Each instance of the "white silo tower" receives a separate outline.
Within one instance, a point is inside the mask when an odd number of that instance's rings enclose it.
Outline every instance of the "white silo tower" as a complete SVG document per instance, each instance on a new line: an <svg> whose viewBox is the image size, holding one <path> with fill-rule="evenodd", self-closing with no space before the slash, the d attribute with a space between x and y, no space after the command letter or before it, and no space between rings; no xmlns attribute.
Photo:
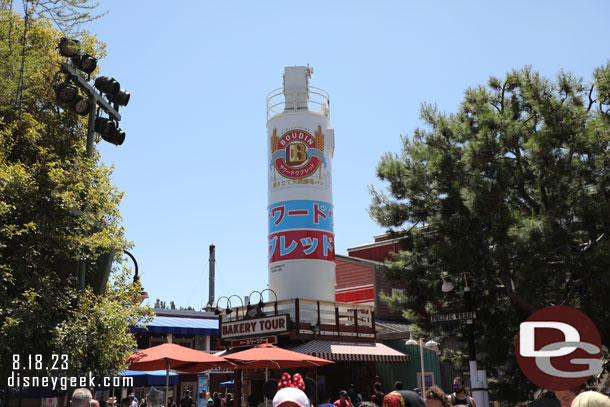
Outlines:
<svg viewBox="0 0 610 407"><path fill-rule="evenodd" d="M335 260L334 217L332 199L332 160L334 149L334 133L329 118L329 98L327 93L321 89L310 86L309 82L313 69L307 66L297 66L284 68L283 88L272 91L267 98L268 180L268 201L269 287L278 295L278 300L296 298L335 301Z"/></svg>

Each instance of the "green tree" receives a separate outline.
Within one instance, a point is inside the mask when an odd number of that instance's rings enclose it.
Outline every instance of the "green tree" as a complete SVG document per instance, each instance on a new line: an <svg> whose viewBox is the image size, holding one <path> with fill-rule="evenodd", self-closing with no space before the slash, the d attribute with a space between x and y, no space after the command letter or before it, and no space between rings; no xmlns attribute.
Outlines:
<svg viewBox="0 0 610 407"><path fill-rule="evenodd" d="M595 70L591 84L562 71L554 82L527 68L509 74L503 79L491 77L487 85L467 90L457 113L446 114L427 104L422 105L421 117L428 127L403 138L402 154L385 154L377 169L378 178L389 183L387 194L370 188L373 197L369 212L376 221L404 238L400 250L384 267L389 278L404 282L407 288L404 295L385 298L394 309L399 310L422 331L439 335L465 331L463 323L431 324L430 314L463 311L463 299L459 289L447 294L440 293L441 274L453 281L458 288L463 287L463 272L468 279L477 313L476 328L477 351L489 373L499 380L493 388L497 400L522 401L532 389L515 362L514 344L519 324L537 309L549 305L568 305L583 310L600 329L605 347L610 345L610 139L610 63Z"/></svg>
<svg viewBox="0 0 610 407"><path fill-rule="evenodd" d="M165 301L161 301L158 297L154 305L154 308L161 309L167 309L167 305L166 305Z"/></svg>
<svg viewBox="0 0 610 407"><path fill-rule="evenodd" d="M53 29L49 21L28 14L20 15L12 10L12 2L1 0L0 5L0 377L7 377L12 369L13 355L44 355L44 366L51 366L51 354L68 354L70 373L96 371L100 373L114 371L124 365L126 355L135 347L135 341L127 327L148 314L148 310L135 304L138 287L129 282L125 270L117 269L105 295L94 295L90 290L80 296L75 265L80 261L88 262L87 284L99 276L95 263L101 254L113 252L118 253L129 246L124 237L118 206L122 195L110 182L111 169L98 164L99 155L87 160L85 152L86 119L56 106L53 87L60 60L55 47L63 34ZM80 38L84 49L98 58L104 56L104 45L91 36L85 35Z"/></svg>
<svg viewBox="0 0 610 407"><path fill-rule="evenodd" d="M188 306L186 307L180 306L177 308L175 303L174 301L170 301L169 307L167 306L165 301L161 301L158 297L155 303L154 308L163 309L180 310L195 311L195 310L192 306Z"/></svg>

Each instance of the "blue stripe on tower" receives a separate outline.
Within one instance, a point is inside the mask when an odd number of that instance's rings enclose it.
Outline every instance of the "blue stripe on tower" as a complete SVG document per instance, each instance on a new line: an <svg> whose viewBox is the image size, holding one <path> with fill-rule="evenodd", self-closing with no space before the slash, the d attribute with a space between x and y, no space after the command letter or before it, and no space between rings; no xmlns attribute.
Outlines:
<svg viewBox="0 0 610 407"><path fill-rule="evenodd" d="M333 205L326 202L306 200L296 200L292 201L286 201L270 205L268 209L269 229L269 235L282 231L303 229L312 230L317 230L329 232L333 233L333 223L334 219L333 210Z"/></svg>

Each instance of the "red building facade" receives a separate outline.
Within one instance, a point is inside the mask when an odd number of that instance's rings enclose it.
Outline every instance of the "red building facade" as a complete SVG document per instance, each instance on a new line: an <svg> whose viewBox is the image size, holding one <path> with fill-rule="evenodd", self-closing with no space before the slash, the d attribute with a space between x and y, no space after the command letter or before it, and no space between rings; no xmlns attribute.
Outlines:
<svg viewBox="0 0 610 407"><path fill-rule="evenodd" d="M377 320L403 320L402 315L392 312L387 305L380 298L380 293L390 296L403 288L394 282L387 281L381 268L385 260L390 259L391 253L400 250L400 239L385 235L375 236L373 242L348 249L348 256L336 255L335 261L336 265L336 278L335 297L336 301L371 305L375 306Z"/></svg>

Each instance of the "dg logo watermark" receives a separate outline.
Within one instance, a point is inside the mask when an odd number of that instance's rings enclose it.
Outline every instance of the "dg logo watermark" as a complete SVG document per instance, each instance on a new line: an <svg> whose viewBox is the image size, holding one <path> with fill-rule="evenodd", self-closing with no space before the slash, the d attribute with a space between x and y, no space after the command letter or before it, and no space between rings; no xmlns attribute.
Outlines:
<svg viewBox="0 0 610 407"><path fill-rule="evenodd" d="M525 322L521 323L516 342L516 352L518 364L527 378L535 384L546 389L556 391L572 389L583 383L592 376L602 371L601 348L601 337L594 323L582 312L574 308L566 306L550 306L541 309L532 314Z"/></svg>

